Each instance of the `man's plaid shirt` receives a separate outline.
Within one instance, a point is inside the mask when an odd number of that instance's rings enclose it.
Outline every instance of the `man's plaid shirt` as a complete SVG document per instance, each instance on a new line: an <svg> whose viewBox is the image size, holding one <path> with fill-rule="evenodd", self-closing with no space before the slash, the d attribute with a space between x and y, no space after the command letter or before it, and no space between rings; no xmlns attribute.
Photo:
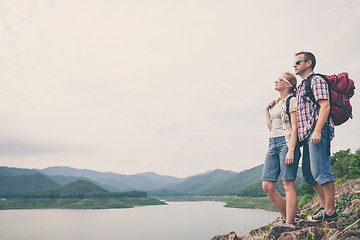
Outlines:
<svg viewBox="0 0 360 240"><path fill-rule="evenodd" d="M311 133L317 121L319 114L319 109L318 105L313 102L308 96L304 96L306 92L305 87L307 78L314 73L312 73L307 77L305 78L297 88L297 111L298 133L299 141L301 141L308 137ZM320 76L314 76L311 81L311 88L313 92L315 100L317 101L320 99L329 99L329 95L328 86L327 82ZM328 121L330 127L334 127L334 123L330 117Z"/></svg>

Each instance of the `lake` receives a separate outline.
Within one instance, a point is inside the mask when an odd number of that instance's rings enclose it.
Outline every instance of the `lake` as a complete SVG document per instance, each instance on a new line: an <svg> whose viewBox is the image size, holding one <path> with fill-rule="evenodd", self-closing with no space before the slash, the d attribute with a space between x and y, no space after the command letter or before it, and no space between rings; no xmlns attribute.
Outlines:
<svg viewBox="0 0 360 240"><path fill-rule="evenodd" d="M31 210L0 210L0 239L5 240L58 240L62 239L71 240L97 240L101 239L112 240L141 240L145 239L158 240L209 240L214 236L220 234L226 234L233 231L240 235L245 235L252 229L265 225L280 215L276 212L270 212L259 209L247 209L225 208L223 202L170 202L169 205L139 207L128 209L84 210L51 209Z"/></svg>

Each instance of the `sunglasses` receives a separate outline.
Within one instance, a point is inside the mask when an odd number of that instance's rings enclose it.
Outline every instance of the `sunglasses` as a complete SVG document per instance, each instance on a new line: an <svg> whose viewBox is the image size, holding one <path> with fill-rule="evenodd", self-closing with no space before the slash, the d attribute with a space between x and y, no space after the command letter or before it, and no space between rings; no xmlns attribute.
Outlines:
<svg viewBox="0 0 360 240"><path fill-rule="evenodd" d="M285 82L291 84L287 79L281 77L279 78L278 78L276 82L284 81Z"/></svg>
<svg viewBox="0 0 360 240"><path fill-rule="evenodd" d="M306 62L310 60L299 60L294 63L297 65L301 65L299 64L303 61Z"/></svg>

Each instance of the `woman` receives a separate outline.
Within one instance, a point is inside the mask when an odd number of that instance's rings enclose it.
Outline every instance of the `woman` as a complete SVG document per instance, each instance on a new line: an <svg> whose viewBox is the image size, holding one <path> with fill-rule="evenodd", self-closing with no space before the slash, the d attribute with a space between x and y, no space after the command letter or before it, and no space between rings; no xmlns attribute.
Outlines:
<svg viewBox="0 0 360 240"><path fill-rule="evenodd" d="M295 183L300 155L300 151L297 145L297 126L296 103L295 93L297 82L296 77L292 74L286 71L275 83L275 89L279 92L280 96L278 100L274 100L269 103L266 108L266 121L270 132L268 152L266 156L262 177L262 183L263 189L273 203L279 211L283 219L283 223L290 224L294 223L298 202L295 187ZM276 191L275 186L277 179L281 175L286 195L286 204L280 194ZM286 108L288 104L289 109Z"/></svg>

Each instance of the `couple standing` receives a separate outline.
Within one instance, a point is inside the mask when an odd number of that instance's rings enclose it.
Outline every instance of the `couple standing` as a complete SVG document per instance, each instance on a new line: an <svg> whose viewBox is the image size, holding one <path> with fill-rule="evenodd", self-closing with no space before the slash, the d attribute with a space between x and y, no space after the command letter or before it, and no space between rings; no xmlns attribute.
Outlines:
<svg viewBox="0 0 360 240"><path fill-rule="evenodd" d="M303 79L298 88L296 77L288 72L283 74L275 83L275 88L280 94L279 99L270 102L266 109L266 121L270 131L269 146L264 165L262 177L262 183L263 189L281 214L283 223L294 224L298 203L295 182L300 157L299 140L303 147L302 170L304 179L306 183L314 187L320 198L321 206L314 215L307 217L310 222L317 222L337 220L338 216L335 210L335 197L334 178L331 170L330 143L334 133L334 123L329 116L330 106L328 86L326 81L319 76L313 76L316 63L315 56L309 52L300 52L295 55L294 72ZM282 179L286 195L286 204L282 197L275 189L275 184L280 174ZM311 87L316 103L311 100L306 94L305 85L309 78L311 82Z"/></svg>

